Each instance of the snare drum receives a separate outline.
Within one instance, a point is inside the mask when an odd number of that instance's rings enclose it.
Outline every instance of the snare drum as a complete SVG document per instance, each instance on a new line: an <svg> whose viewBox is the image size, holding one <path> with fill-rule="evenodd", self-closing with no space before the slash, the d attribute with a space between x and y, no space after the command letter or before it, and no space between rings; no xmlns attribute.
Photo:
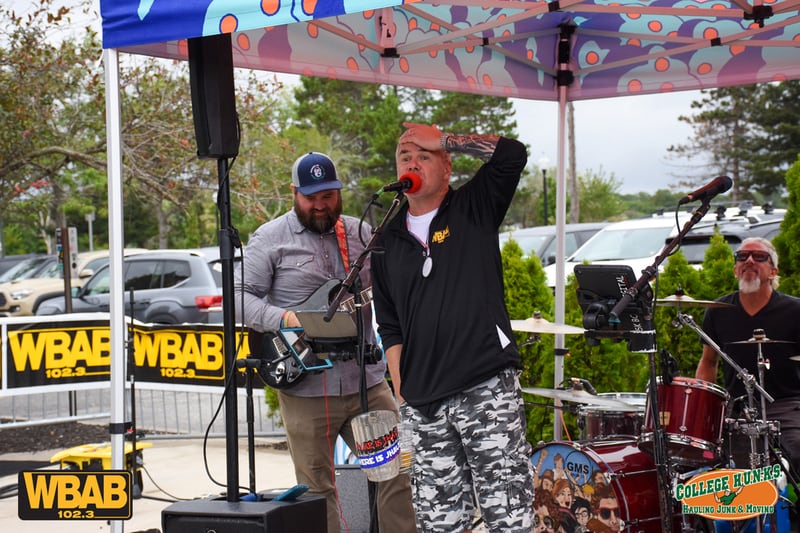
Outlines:
<svg viewBox="0 0 800 533"><path fill-rule="evenodd" d="M729 396L725 390L715 384L698 379L676 376L669 385L663 385L660 375L657 380L658 409L660 422L665 430L668 455L676 464L691 467L709 466L718 462L722 456L723 433L725 410ZM644 428L639 440L639 447L653 457L653 424L649 396L646 407Z"/></svg>
<svg viewBox="0 0 800 533"><path fill-rule="evenodd" d="M590 442L552 442L535 449L531 459L539 475L546 470L556 470L556 457L563 459L563 467L568 479L576 487L578 494L583 493L589 500L594 491L600 490L598 485L589 483L596 472L602 472L605 485L611 488L611 502L615 498L619 508L616 514L611 511L606 519L613 531L652 533L662 532L656 469L653 460L638 448L635 439L612 441Z"/></svg>
<svg viewBox="0 0 800 533"><path fill-rule="evenodd" d="M579 408L577 423L580 430L580 440L606 439L624 437L635 437L639 435L644 421L644 411L646 403L646 395L642 393L611 392L598 394L599 397L611 398L631 405L630 410L621 410L617 408L587 405Z"/></svg>

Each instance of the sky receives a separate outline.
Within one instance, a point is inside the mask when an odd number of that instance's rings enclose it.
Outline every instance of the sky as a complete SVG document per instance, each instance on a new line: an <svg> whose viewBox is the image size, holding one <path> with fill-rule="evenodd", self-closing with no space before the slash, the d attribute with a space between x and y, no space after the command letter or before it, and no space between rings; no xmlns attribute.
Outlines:
<svg viewBox="0 0 800 533"><path fill-rule="evenodd" d="M619 192L623 194L642 192L652 193L659 189L666 189L678 179L674 176L681 171L678 161L667 160L669 146L687 143L693 135L692 127L678 120L679 115L692 115L691 102L702 98L700 91L684 91L669 94L647 95L591 100L574 102L575 118L576 167L579 174L589 172L615 178L620 184ZM558 155L558 103L513 99L520 140L530 146L529 162L535 169L542 158L549 160L549 169L555 169Z"/></svg>

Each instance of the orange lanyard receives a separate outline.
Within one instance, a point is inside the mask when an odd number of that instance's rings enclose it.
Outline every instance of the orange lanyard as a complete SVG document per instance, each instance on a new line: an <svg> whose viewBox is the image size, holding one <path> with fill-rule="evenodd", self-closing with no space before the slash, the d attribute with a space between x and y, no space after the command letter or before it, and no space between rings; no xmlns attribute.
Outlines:
<svg viewBox="0 0 800 533"><path fill-rule="evenodd" d="M343 221L340 217L335 224L335 231L345 271L345 275L349 273L349 259L347 238Z"/></svg>

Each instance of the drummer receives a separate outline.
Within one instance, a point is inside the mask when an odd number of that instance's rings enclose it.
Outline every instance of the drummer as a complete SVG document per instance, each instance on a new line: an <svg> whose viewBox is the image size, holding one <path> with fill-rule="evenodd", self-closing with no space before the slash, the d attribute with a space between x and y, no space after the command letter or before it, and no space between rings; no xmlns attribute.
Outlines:
<svg viewBox="0 0 800 533"><path fill-rule="evenodd" d="M738 280L739 290L717 300L732 305L728 307L711 307L706 310L702 328L720 348L726 354L740 366L747 369L758 380L759 373L757 362L760 349L764 359L769 360L769 368L765 370L764 389L775 399L774 403L766 402L766 419L780 421L781 447L790 460L797 480L800 474L800 362L789 358L800 354L800 328L796 325L800 312L800 299L777 291L778 281L778 255L771 242L762 238L749 238L744 240L735 254L734 274ZM723 365L724 386L730 394L734 410L729 416L742 419L741 408L748 405L745 389L731 365ZM708 345L704 343L702 356L696 371L696 378L710 382L716 382L719 355ZM741 342L755 339L753 332L761 328L770 342ZM746 454L743 460L734 458L737 468L750 468ZM761 406L761 396L755 390L754 405ZM746 442L749 453L749 439L734 439Z"/></svg>

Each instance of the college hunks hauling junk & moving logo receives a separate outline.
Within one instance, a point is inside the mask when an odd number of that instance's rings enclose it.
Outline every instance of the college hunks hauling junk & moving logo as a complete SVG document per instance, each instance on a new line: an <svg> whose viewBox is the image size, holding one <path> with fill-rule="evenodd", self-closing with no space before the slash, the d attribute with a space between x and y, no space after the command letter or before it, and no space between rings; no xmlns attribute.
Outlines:
<svg viewBox="0 0 800 533"><path fill-rule="evenodd" d="M686 482L675 487L675 499L680 502L683 514L693 514L716 520L741 520L775 512L775 506L779 495L776 483L781 476L780 464L750 470L732 469L713 470L701 473L693 477Z"/></svg>

